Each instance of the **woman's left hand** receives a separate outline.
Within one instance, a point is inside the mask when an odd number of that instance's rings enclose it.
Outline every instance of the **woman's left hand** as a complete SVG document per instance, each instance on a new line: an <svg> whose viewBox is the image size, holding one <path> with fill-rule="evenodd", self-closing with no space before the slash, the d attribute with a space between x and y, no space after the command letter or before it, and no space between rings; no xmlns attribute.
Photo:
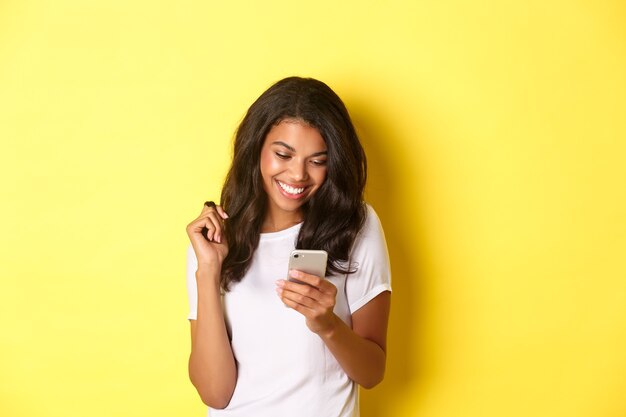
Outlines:
<svg viewBox="0 0 626 417"><path fill-rule="evenodd" d="M311 331L323 337L333 331L338 318L333 311L336 301L337 288L329 281L320 277L291 269L289 273L291 277L303 282L303 284L285 280L278 280L276 283L276 291L284 304L305 316L307 325Z"/></svg>

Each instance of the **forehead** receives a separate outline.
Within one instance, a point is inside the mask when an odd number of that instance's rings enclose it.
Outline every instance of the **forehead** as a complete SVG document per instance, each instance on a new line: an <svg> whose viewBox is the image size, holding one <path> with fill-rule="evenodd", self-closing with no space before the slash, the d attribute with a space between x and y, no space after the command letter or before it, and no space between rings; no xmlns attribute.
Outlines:
<svg viewBox="0 0 626 417"><path fill-rule="evenodd" d="M301 120L295 119L285 119L272 127L268 133L265 140L264 146L282 146L280 142L284 143L297 150L305 150L314 148L319 151L320 149L325 150L326 144L318 129L307 123Z"/></svg>

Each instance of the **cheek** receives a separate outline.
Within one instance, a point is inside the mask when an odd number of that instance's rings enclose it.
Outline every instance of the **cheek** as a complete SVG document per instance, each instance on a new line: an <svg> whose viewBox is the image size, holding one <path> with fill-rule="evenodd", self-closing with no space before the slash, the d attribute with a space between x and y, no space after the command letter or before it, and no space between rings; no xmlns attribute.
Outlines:
<svg viewBox="0 0 626 417"><path fill-rule="evenodd" d="M327 171L324 167L324 169L320 169L319 171L315 173L315 182L319 185L317 186L321 186L324 182L326 179Z"/></svg>
<svg viewBox="0 0 626 417"><path fill-rule="evenodd" d="M268 176L271 175L274 170L273 167L273 162L271 158L271 157L264 153L261 154L260 165L260 169L264 180L269 180Z"/></svg>

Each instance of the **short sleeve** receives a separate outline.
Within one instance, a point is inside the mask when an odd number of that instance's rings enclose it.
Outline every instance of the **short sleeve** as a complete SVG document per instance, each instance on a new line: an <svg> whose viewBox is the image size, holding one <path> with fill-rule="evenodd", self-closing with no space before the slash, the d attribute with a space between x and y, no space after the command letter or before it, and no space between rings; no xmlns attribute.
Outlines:
<svg viewBox="0 0 626 417"><path fill-rule="evenodd" d="M351 253L351 262L358 272L347 275L346 286L346 294L351 314L353 313L384 291L391 291L391 275L389 257L384 234L379 218L372 207L368 205L366 221L356 240Z"/></svg>
<svg viewBox="0 0 626 417"><path fill-rule="evenodd" d="M189 310L188 319L195 320L197 317L197 285L196 281L197 261L195 253L191 244L188 245L186 256L186 283L188 296Z"/></svg>

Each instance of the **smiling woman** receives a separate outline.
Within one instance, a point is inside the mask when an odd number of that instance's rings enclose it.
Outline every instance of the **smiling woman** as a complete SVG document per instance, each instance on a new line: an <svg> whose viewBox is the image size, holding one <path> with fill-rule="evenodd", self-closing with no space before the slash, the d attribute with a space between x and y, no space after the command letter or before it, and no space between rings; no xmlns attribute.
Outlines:
<svg viewBox="0 0 626 417"><path fill-rule="evenodd" d="M189 361L189 375L201 398L212 409L211 416L359 416L357 384L370 389L383 379L386 359L386 336L391 292L389 260L383 232L376 214L363 200L366 171L365 155L344 104L326 84L313 79L291 77L275 83L253 103L239 127L235 138L233 162L222 191L221 205L207 202L200 215L186 227L191 243L188 250L187 281L189 295L192 349ZM328 256L326 277L288 270L289 254L296 249L326 250ZM285 280L287 273L298 282Z"/></svg>
<svg viewBox="0 0 626 417"><path fill-rule="evenodd" d="M271 128L266 138L261 152L260 167L264 188L268 197L268 204L266 216L262 228L262 232L271 232L284 229L303 220L300 208L312 197L323 183L326 177L326 145L324 140L317 129L298 119L286 119Z"/></svg>

